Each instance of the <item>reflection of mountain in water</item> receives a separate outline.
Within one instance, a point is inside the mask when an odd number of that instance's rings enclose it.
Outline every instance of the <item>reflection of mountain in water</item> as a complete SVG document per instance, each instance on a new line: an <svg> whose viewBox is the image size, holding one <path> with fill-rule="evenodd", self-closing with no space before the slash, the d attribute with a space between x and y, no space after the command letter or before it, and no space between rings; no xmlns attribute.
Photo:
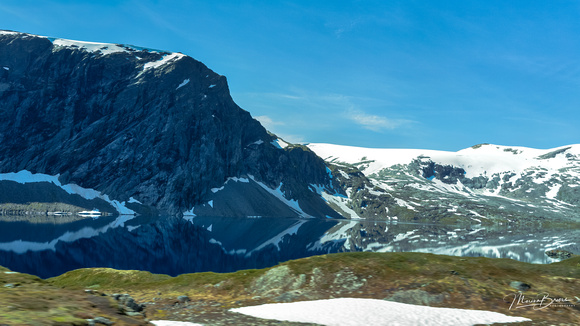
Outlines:
<svg viewBox="0 0 580 326"><path fill-rule="evenodd" d="M348 251L416 251L465 256L480 256L510 258L533 263L547 263L553 261L544 255L545 250L560 247L578 253L576 245L580 231L567 231L513 230L509 228L459 228L452 226L393 223L366 221L322 220L315 219L195 217L189 220L177 218L148 219L121 216L117 218L88 219L67 224L31 224L20 222L0 222L0 265L19 271L46 277L58 275L72 269L87 267L109 267L119 269L137 269L172 275L204 271L227 272L243 269L272 266L279 262L318 254Z"/></svg>
<svg viewBox="0 0 580 326"><path fill-rule="evenodd" d="M299 223L308 223L309 227L297 229L298 233L281 234L275 244L266 243L280 234L279 230L287 230L298 222L292 219L248 219L246 223L236 219L216 219L211 228L197 225L183 219L173 218L160 219L155 221L125 220L120 217L113 221L81 221L85 223L72 223L69 230L61 229L62 225L36 225L21 223L1 223L2 237L0 241L0 265L19 271L46 277L58 275L69 270L86 267L110 267L120 269L138 269L173 275L184 273L204 271L226 272L250 268L261 268L273 265L281 261L308 256L323 251L311 252L307 251L304 244L313 237L320 237L329 226L321 221L309 220ZM244 246L250 249L242 254L226 252L220 243L222 241L227 245ZM11 236L11 230L24 230L28 231ZM236 229L240 232L232 232L230 237L224 237L224 232L230 232Z"/></svg>

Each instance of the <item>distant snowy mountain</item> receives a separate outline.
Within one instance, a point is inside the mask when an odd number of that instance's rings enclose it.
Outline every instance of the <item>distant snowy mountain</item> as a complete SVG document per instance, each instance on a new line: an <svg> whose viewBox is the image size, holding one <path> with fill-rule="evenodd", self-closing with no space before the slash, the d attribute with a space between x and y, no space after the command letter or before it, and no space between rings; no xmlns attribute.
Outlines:
<svg viewBox="0 0 580 326"><path fill-rule="evenodd" d="M313 143L307 146L325 160L332 169L335 187L344 190L343 196L323 194L332 206L353 218L361 217L410 221L464 221L472 223L505 222L545 222L578 217L580 210L580 145L573 145L544 150L483 144L455 152L406 149L377 149Z"/></svg>
<svg viewBox="0 0 580 326"><path fill-rule="evenodd" d="M0 213L20 213L55 210L76 211L96 208L113 214L125 212L225 216L288 216L341 217L310 189L311 184L330 187L330 179L324 162L304 146L282 146L247 112L238 107L230 96L226 78L217 74L198 61L184 54L142 48L130 45L85 42L46 37L10 31L0 31Z"/></svg>

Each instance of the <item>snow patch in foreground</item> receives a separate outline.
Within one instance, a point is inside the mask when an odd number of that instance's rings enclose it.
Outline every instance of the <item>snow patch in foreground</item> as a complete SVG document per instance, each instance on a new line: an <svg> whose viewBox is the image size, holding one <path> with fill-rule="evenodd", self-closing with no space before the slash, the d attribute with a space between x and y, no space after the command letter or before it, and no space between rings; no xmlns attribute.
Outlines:
<svg viewBox="0 0 580 326"><path fill-rule="evenodd" d="M230 311L252 316L259 318L308 323L317 323L323 325L339 325L343 326L356 325L442 325L446 326L459 325L463 326L479 324L520 322L532 320L521 317L513 317L495 312L449 308L440 308L399 303L375 299L345 298L336 299L270 304L231 309Z"/></svg>
<svg viewBox="0 0 580 326"><path fill-rule="evenodd" d="M176 321L162 320L154 320L149 322L157 326L204 326L201 324L194 323L188 322Z"/></svg>

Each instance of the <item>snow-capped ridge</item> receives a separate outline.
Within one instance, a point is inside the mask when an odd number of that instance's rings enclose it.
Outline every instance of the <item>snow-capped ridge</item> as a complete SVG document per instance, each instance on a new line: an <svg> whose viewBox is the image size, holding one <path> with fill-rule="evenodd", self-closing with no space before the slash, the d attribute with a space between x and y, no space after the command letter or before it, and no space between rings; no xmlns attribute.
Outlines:
<svg viewBox="0 0 580 326"><path fill-rule="evenodd" d="M96 42L82 41L59 38L48 37L25 34L29 36L44 37L53 43L53 45L60 47L68 47L77 48L89 52L99 52L104 55L108 55L114 53L123 52L127 53L142 52L157 53L167 55L175 53L167 51L137 46L128 44L107 43L101 42Z"/></svg>
<svg viewBox="0 0 580 326"><path fill-rule="evenodd" d="M42 36L24 33L3 30L0 31L0 35L22 35L23 38L32 37L36 37L48 39L56 48L72 48L77 49L91 53L98 53L104 56L116 53L129 53L133 54L137 52L145 52L162 54L164 56L159 60L147 63L143 66L143 70L147 70L151 68L156 68L173 61L187 56L178 52L172 52L136 46L128 44L122 44L98 42L81 41L68 39Z"/></svg>
<svg viewBox="0 0 580 326"><path fill-rule="evenodd" d="M78 48L88 52L99 52L104 55L108 55L113 53L122 52L128 52L126 48L116 44L78 41L64 39L54 38L56 39L48 38L56 47L61 47Z"/></svg>
<svg viewBox="0 0 580 326"><path fill-rule="evenodd" d="M537 149L519 146L507 146L488 144L476 145L456 152L418 149L391 149L367 148L329 144L314 143L306 145L333 167L337 184L342 184L348 198L335 198L326 193L321 194L327 202L352 218L356 216L369 218L379 216L386 219L403 218L403 220L416 219L434 220L448 218L480 224L483 220L509 222L520 219L539 221L547 218L556 219L575 217L580 209L577 204L577 186L580 182L580 144L569 145L546 149ZM359 186L367 181L365 188ZM375 192L375 187L383 192Z"/></svg>
<svg viewBox="0 0 580 326"><path fill-rule="evenodd" d="M329 162L341 162L351 164L367 161L368 163L361 171L368 175L376 173L383 169L399 164L408 164L418 158L429 159L437 163L463 168L466 172L466 177L472 177L482 175L490 175L507 171L512 171L518 174L533 166L544 165L554 168L559 168L570 160L566 156L566 154L578 156L580 152L580 144L570 145L545 150L516 146L506 146L487 144L478 145L455 152L435 150L409 149L368 148L320 143L312 143L307 146L318 155ZM546 162L537 162L541 160Z"/></svg>

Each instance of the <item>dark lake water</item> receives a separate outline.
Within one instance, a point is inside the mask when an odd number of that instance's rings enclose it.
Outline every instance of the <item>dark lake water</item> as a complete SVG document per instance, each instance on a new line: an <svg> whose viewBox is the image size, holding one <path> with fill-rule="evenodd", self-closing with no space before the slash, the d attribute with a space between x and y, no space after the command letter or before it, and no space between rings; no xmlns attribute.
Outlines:
<svg viewBox="0 0 580 326"><path fill-rule="evenodd" d="M497 258L509 258L532 263L550 263L556 261L544 255L546 250L560 248L579 254L580 230L529 228L502 226L487 227L479 226L458 226L384 222L386 221L315 219L195 217L188 219L173 217L148 217L118 216L61 223L56 217L38 218L35 223L12 221L6 218L0 221L0 265L16 271L29 273L44 277L56 276L70 270L85 267L109 267L119 269L136 269L172 275L204 271L229 272L243 269L268 267L283 261L320 254L350 251L394 252L413 251L462 256L483 256Z"/></svg>

